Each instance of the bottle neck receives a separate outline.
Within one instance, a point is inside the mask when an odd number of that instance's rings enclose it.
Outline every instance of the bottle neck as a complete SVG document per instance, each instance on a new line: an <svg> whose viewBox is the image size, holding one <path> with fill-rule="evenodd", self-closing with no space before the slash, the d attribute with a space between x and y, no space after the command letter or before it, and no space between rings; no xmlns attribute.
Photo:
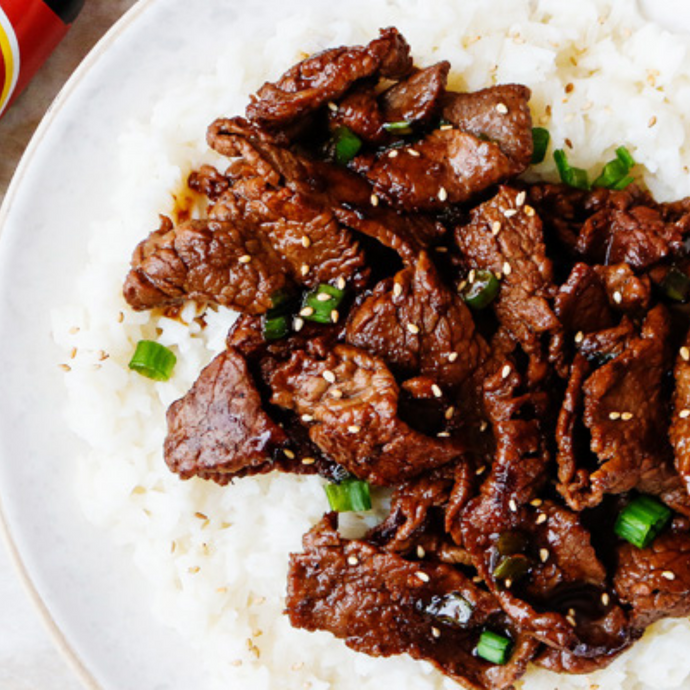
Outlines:
<svg viewBox="0 0 690 690"><path fill-rule="evenodd" d="M71 24L83 8L85 0L43 0L44 3L67 25Z"/></svg>

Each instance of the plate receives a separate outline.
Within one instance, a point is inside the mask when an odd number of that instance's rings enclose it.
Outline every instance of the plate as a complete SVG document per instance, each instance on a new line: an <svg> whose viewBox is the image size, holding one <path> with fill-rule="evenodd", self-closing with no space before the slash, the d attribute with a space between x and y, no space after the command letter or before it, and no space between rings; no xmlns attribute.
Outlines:
<svg viewBox="0 0 690 690"><path fill-rule="evenodd" d="M89 227L99 217L109 188L116 183L117 125L150 112L157 100L183 76L193 75L231 35L230 29L240 16L258 7L271 9L273 23L305 15L318 0L294 0L288 3L271 0L206 0L192 4L185 0L142 0L109 33L76 72L38 130L13 181L0 214L0 354L3 395L0 410L0 499L8 543L20 566L23 578L61 648L65 651L86 687L95 690L177 690L206 687L189 643L154 619L148 607L146 586L131 561L111 539L89 525L76 504L72 488L79 443L67 429L60 414L65 395L57 363L62 355L51 341L50 309L75 301L74 279L85 262ZM660 9L664 3L645 3L650 13Z"/></svg>

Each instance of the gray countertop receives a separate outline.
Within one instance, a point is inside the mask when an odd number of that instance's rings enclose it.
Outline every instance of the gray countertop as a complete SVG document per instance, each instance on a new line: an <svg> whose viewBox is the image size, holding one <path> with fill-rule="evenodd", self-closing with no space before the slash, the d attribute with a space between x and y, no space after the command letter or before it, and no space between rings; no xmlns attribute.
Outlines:
<svg viewBox="0 0 690 690"><path fill-rule="evenodd" d="M25 91L0 120L0 204L4 198L15 170L35 130L49 106L70 75L90 50L120 16L135 4L136 0L86 0L85 8L68 35ZM31 601L21 585L8 553L0 542L0 669L0 690L79 690L81 684L52 641Z"/></svg>

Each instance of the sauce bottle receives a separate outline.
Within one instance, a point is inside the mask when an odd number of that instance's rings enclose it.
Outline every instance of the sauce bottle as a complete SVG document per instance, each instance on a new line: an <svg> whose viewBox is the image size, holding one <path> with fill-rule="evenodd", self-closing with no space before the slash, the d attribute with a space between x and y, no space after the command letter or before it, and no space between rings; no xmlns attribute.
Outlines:
<svg viewBox="0 0 690 690"><path fill-rule="evenodd" d="M64 36L84 5L84 0L0 0L0 116L23 89L52 52Z"/></svg>

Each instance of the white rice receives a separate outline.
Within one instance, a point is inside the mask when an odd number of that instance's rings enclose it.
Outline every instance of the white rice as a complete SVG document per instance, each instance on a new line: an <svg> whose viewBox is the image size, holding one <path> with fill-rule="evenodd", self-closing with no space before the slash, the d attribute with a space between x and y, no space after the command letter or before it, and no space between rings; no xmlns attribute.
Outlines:
<svg viewBox="0 0 690 690"><path fill-rule="evenodd" d="M69 395L68 423L92 450L79 461L78 496L86 516L130 552L150 585L154 613L190 640L217 687L275 690L379 689L383 683L399 690L426 690L459 687L429 666L406 658L376 659L355 653L328 634L293 630L282 613L289 552L300 550L301 537L327 510L321 479L275 475L241 480L227 489L197 479L184 483L166 469L161 454L166 406L185 393L203 367L220 350L233 313L208 311L206 329L199 329L192 304L183 312L184 323L130 311L122 301L121 288L133 246L157 225L157 213L172 210L171 191L179 190L192 167L216 160L204 143L205 128L216 116L242 113L249 93L308 53L335 45L367 42L384 26L396 25L407 38L420 65L447 58L453 66L452 87L474 89L501 82L522 82L533 88L533 120L551 131L554 147L566 147L572 164L595 171L623 143L644 167L644 180L660 200L690 195L690 121L690 42L642 21L631 2L541 0L528 3L511 0L354 0L346 4L348 20L342 18L343 3L323 3L307 23L299 15L278 25L261 54L246 32L235 28L215 66L167 94L145 120L127 123L120 132L122 187L103 203L105 221L95 224L89 264L80 279L81 302L54 313L54 335L72 369L64 376ZM562 676L531 669L523 687L544 690L575 688L681 688L690 685L690 625L685 621L664 621L606 670L584 677ZM172 381L156 384L128 371L127 364L137 340L152 336L177 351L178 364ZM553 177L553 165L547 161L540 172Z"/></svg>

